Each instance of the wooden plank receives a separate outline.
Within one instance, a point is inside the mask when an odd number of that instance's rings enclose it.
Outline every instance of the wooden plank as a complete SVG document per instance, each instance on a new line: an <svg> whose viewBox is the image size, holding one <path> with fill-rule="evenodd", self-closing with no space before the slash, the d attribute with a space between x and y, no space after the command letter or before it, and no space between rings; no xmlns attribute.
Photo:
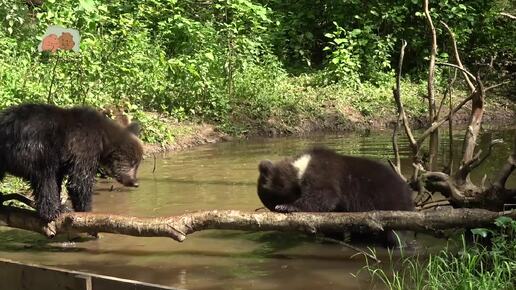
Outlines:
<svg viewBox="0 0 516 290"><path fill-rule="evenodd" d="M22 263L4 259L0 259L0 290L44 290L48 289L55 290L111 290L115 289L120 290L124 290L128 289L135 290L176 290L175 288L114 277L67 270L44 266Z"/></svg>
<svg viewBox="0 0 516 290"><path fill-rule="evenodd" d="M25 290L48 289L65 290L70 289L85 290L92 290L91 287L88 289L88 280L91 280L91 277L87 277L88 279L73 272L57 271L49 268L25 265L21 263L2 260L0 262L0 281L2 281L0 285L0 290ZM89 283L91 286L91 281Z"/></svg>
<svg viewBox="0 0 516 290"><path fill-rule="evenodd" d="M76 275L76 279L79 280L83 280L84 286L86 290L93 290L92 285L92 278L91 276L83 275Z"/></svg>
<svg viewBox="0 0 516 290"><path fill-rule="evenodd" d="M172 288L160 285L151 284L142 282L137 282L132 280L128 280L114 277L105 278L105 277L94 276L96 277L92 277L92 282L93 290L114 290L112 289L121 290L177 290L176 288Z"/></svg>

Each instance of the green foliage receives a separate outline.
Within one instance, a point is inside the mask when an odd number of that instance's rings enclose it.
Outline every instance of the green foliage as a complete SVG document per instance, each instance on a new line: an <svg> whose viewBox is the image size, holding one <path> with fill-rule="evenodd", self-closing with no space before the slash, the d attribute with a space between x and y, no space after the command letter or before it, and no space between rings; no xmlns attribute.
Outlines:
<svg viewBox="0 0 516 290"><path fill-rule="evenodd" d="M328 68L331 73L335 75L336 80L348 83L359 83L361 79L368 80L374 83L383 84L393 77L390 63L392 50L394 45L394 39L389 35L383 38L376 35L372 25L347 31L335 22L336 30L332 33L328 33L324 35L330 39L329 45L322 50L330 51Z"/></svg>
<svg viewBox="0 0 516 290"><path fill-rule="evenodd" d="M437 254L425 258L417 256L405 256L402 251L400 261L394 259L391 253L389 264L390 270L385 270L378 265L369 263L364 268L374 279L378 279L390 289L487 289L516 289L516 242L516 221L506 217L500 217L495 221L496 230L482 229L473 230L474 236L483 237L492 235L492 246L487 248L476 242L472 246L468 246L463 237L461 249L458 253L452 253L450 249L446 249Z"/></svg>
<svg viewBox="0 0 516 290"><path fill-rule="evenodd" d="M29 192L30 188L28 184L20 178L9 176L4 179L4 181L0 183L0 194L3 193L5 194L10 193L25 193Z"/></svg>
<svg viewBox="0 0 516 290"><path fill-rule="evenodd" d="M390 91L400 38L409 40L405 68L415 81L408 85L416 90L407 90L408 106L414 114L423 113L421 106L416 104L420 80L425 78L428 43L427 30L421 11L421 1L405 0L379 1L274 0L270 1L248 0L216 0L208 3L194 0L149 0L120 2L103 0L45 0L42 7L28 7L23 0L0 0L0 109L25 102L48 102L64 106L81 104L99 107L122 106L151 126L143 132L145 141L168 143L173 137L164 124L142 115L143 110L178 120L192 119L213 122L231 131L245 130L248 125L266 126L268 120L279 118L286 125L296 124L305 116L316 118L323 115L328 102L347 104L366 116L372 116L384 106L391 103ZM468 66L476 61L487 62L494 56L494 66L509 66L514 62L516 22L500 17L498 12L515 10L512 1L472 1L448 0L431 2L432 12L439 36L440 58L446 59L450 42L439 24L440 19L447 22L456 33L459 47L470 54L462 57ZM36 48L48 25L59 25L79 29L82 38L80 52L39 53ZM238 119L243 120L247 116L248 124L233 123Z"/></svg>
<svg viewBox="0 0 516 290"><path fill-rule="evenodd" d="M166 113L175 119L199 118L222 123L230 111L228 90L233 81L233 75L244 69L250 63L255 63L270 55L267 43L261 36L271 22L268 18L268 9L248 1L216 1L216 5L210 6L201 5L193 12L191 8L197 1L144 1L122 4L98 0L68 1L57 1L47 0L41 8L29 13L23 1L1 1L1 14L6 29L0 30L0 88L0 108L27 102L48 102L65 106L77 104L91 105L102 108L122 104L150 126L144 132L144 140L163 143L171 140L171 134L151 117L143 118L142 110ZM61 52L52 55L37 53L36 48L42 34L50 24L77 28L82 35L81 51L77 53Z"/></svg>
<svg viewBox="0 0 516 290"><path fill-rule="evenodd" d="M399 43L402 38L408 41L407 56L405 60L406 70L419 74L426 70L427 64L425 59L429 54L429 38L428 31L422 11L422 1L416 0L333 1L319 0L275 0L260 2L269 5L278 24L273 32L275 49L286 64L308 65L314 67L330 65L329 70L340 76L345 68L353 70L360 64L360 79L377 82L379 77L376 73L389 71L389 65L397 63L398 47L393 47L393 43ZM471 1L456 0L430 1L431 13L438 35L438 48L449 52L449 38L439 21L443 21L451 26L457 37L459 47L468 53L464 58L469 65L478 60L488 63L493 56L498 56L493 63L503 66L506 61L513 62L515 55L516 23L499 15L500 11L513 12L516 7L513 1L502 0L490 1L475 0Z"/></svg>

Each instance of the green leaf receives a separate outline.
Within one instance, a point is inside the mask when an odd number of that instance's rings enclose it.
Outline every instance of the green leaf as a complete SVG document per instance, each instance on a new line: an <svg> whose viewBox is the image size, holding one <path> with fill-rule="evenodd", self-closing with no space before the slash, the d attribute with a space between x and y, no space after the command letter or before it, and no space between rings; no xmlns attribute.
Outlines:
<svg viewBox="0 0 516 290"><path fill-rule="evenodd" d="M79 0L79 8L80 10L91 11L95 9L95 4L94 0Z"/></svg>
<svg viewBox="0 0 516 290"><path fill-rule="evenodd" d="M513 221L513 219L509 217L501 216L502 217L498 217L495 221L495 224L500 227L502 226L506 226L512 223Z"/></svg>
<svg viewBox="0 0 516 290"><path fill-rule="evenodd" d="M206 53L205 54L205 55L209 60L214 61L214 56L212 52L208 52Z"/></svg>
<svg viewBox="0 0 516 290"><path fill-rule="evenodd" d="M490 231L488 229L484 228L477 228L475 229L471 229L472 234L475 235L482 236L480 237L486 238L488 234Z"/></svg>
<svg viewBox="0 0 516 290"><path fill-rule="evenodd" d="M351 31L351 35L355 36L361 34L362 32L362 30L360 29L354 29Z"/></svg>
<svg viewBox="0 0 516 290"><path fill-rule="evenodd" d="M334 39L335 43L339 45L340 44L346 41L346 39L342 38L338 38Z"/></svg>

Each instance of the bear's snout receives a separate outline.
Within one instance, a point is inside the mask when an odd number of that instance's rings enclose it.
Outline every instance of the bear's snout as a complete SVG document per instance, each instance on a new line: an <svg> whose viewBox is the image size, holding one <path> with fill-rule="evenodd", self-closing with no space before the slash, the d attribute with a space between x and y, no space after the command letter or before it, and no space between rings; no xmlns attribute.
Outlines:
<svg viewBox="0 0 516 290"><path fill-rule="evenodd" d="M125 180L121 183L125 186L128 187L139 187L139 183L135 180Z"/></svg>
<svg viewBox="0 0 516 290"><path fill-rule="evenodd" d="M139 184L136 178L133 178L127 175L124 175L117 179L118 183L119 182L123 185L127 187L139 187Z"/></svg>

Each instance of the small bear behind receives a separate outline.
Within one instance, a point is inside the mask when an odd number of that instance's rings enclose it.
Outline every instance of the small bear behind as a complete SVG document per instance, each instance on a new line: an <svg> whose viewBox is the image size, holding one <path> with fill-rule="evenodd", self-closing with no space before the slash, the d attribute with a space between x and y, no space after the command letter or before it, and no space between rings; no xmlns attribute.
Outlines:
<svg viewBox="0 0 516 290"><path fill-rule="evenodd" d="M261 161L259 165L258 194L261 201L269 210L279 212L358 212L378 210L393 210L410 211L414 210L411 191L408 185L393 170L378 162L364 158L341 155L331 150L324 148L312 148L293 158L289 158L273 163L269 161ZM386 237L390 239L395 237Z"/></svg>

